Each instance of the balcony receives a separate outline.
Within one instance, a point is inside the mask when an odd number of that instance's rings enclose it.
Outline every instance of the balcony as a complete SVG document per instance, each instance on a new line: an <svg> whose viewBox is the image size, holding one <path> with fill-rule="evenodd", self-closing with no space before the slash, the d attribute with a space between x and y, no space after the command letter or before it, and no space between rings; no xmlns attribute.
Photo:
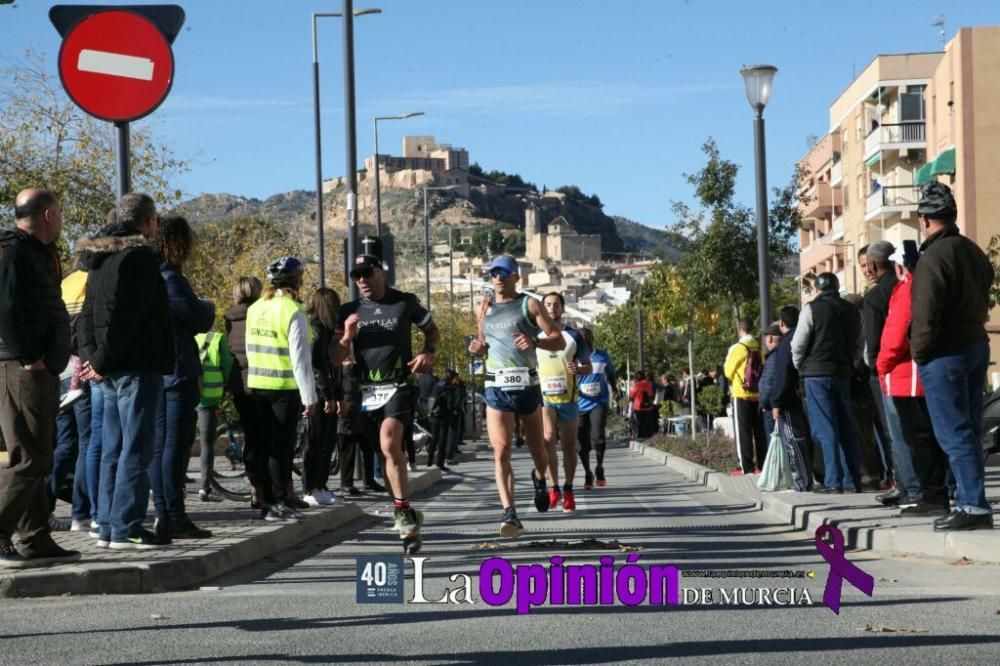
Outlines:
<svg viewBox="0 0 1000 666"><path fill-rule="evenodd" d="M891 214L914 211L919 200L920 186L910 184L904 185L885 186L868 196L866 203L866 211L865 220L867 221L883 213Z"/></svg>
<svg viewBox="0 0 1000 666"><path fill-rule="evenodd" d="M823 182L818 182L803 193L800 210L801 214L804 218L821 218L832 212L835 202L840 198L835 196L829 183Z"/></svg>
<svg viewBox="0 0 1000 666"><path fill-rule="evenodd" d="M842 161L840 160L833 163L831 171L831 187L838 187L842 183L843 175Z"/></svg>
<svg viewBox="0 0 1000 666"><path fill-rule="evenodd" d="M907 121L899 123L881 125L869 134L865 139L864 156L866 160L880 150L915 148L924 148L926 144L925 121Z"/></svg>

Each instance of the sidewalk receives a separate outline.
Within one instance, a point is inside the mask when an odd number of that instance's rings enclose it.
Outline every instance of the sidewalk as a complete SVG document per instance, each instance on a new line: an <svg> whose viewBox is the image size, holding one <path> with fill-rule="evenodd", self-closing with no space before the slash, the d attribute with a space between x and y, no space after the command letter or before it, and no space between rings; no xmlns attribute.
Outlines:
<svg viewBox="0 0 1000 666"><path fill-rule="evenodd" d="M826 495L788 491L762 492L756 486L757 476L730 477L633 440L629 445L632 451L681 474L687 478L729 496L751 500L759 509L792 526L813 533L822 524L838 526L844 534L848 549L873 550L952 559L966 558L978 562L1000 562L1000 529L965 532L934 532L932 524L935 517L899 518L899 510L885 508L875 502L873 493ZM994 505L1000 502L1000 456L991 456L986 468L987 498Z"/></svg>
<svg viewBox="0 0 1000 666"><path fill-rule="evenodd" d="M375 515L386 506L389 497L384 493L365 493L349 500L338 493L336 505L305 510L306 519L297 523L267 523L257 517L260 512L249 509L248 504L225 500L221 502L200 502L196 493L198 486L188 484L187 507L189 515L196 524L214 533L210 539L176 541L166 549L147 551L117 551L96 548L96 541L83 532L57 532L52 535L61 546L82 552L82 560L68 565L18 570L0 568L0 598L64 595L152 593L196 588L207 581L299 544L325 531L336 529L367 515ZM424 456L418 455L418 471L410 473L411 494L416 495L443 479L440 470L423 466ZM459 460L474 460L478 442L466 442ZM68 518L69 506L59 501L56 514L62 518ZM197 476L197 460L192 461L192 476Z"/></svg>

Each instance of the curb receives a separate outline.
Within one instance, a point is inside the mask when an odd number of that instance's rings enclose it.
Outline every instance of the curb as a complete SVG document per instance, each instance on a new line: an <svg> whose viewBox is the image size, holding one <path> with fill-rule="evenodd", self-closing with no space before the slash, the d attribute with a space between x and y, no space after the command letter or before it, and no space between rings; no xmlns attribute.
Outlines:
<svg viewBox="0 0 1000 666"><path fill-rule="evenodd" d="M733 498L752 502L755 508L797 529L812 533L822 525L838 526L843 532L847 548L857 550L873 550L951 559L967 558L977 562L1000 563L1000 531L935 532L925 519L900 519L895 513L874 505L834 509L816 495L808 493L766 493L758 490L754 476L732 477L636 441L631 441L628 446L633 452L676 471L689 480ZM894 525L885 525L886 520L892 520Z"/></svg>
<svg viewBox="0 0 1000 666"><path fill-rule="evenodd" d="M345 503L309 516L301 522L274 526L264 523L248 538L218 539L208 543L204 549L191 551L177 558L129 563L92 564L88 566L72 565L0 573L0 598L17 598L68 595L156 593L192 589L210 580L290 548L324 532L340 528L368 514L357 504ZM415 494L429 489L443 478L439 470L431 469L410 480L410 493Z"/></svg>

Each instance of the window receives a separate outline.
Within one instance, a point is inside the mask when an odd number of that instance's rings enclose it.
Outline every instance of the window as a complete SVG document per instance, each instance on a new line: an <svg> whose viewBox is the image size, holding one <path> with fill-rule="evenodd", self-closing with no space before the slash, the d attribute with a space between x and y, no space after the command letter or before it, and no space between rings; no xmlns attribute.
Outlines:
<svg viewBox="0 0 1000 666"><path fill-rule="evenodd" d="M848 153L849 139L849 133L846 127L841 131L842 147L842 151L845 156Z"/></svg>
<svg viewBox="0 0 1000 666"><path fill-rule="evenodd" d="M906 87L906 91L901 95L900 108L900 122L921 122L925 120L925 108L923 94L926 86L922 85L911 85Z"/></svg>
<svg viewBox="0 0 1000 666"><path fill-rule="evenodd" d="M849 200L850 198L849 196L850 188L846 186L843 190L843 210L846 211L849 207Z"/></svg>

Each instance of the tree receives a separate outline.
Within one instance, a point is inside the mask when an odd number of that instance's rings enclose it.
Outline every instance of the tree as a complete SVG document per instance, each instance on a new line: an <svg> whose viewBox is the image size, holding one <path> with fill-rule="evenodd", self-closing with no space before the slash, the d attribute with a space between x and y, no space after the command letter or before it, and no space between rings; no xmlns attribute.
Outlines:
<svg viewBox="0 0 1000 666"><path fill-rule="evenodd" d="M679 220L671 229L690 238L689 250L680 261L680 270L686 286L695 300L700 301L720 296L727 302L736 317L740 316L745 304L756 300L758 291L757 240L755 215L753 210L734 201L738 165L721 157L717 144L710 137L702 147L709 160L700 171L684 177L693 186L702 208L694 211L684 203L674 202L673 209ZM802 173L796 171L790 184L783 188L774 188L775 200L771 205L768 223L770 271L772 275L782 276L784 262L794 254L792 240L800 225L796 194Z"/></svg>
<svg viewBox="0 0 1000 666"><path fill-rule="evenodd" d="M23 59L9 64L0 71L0 223L7 224L13 219L12 203L17 192L26 187L48 187L59 195L63 209L65 254L70 242L103 226L108 212L116 200L114 134L111 124L89 117L71 102L41 55L28 50ZM170 183L188 168L187 162L175 157L169 146L156 141L148 123L133 123L131 136L132 150L131 160L133 187L152 196L161 211L169 210L180 202L182 193Z"/></svg>

